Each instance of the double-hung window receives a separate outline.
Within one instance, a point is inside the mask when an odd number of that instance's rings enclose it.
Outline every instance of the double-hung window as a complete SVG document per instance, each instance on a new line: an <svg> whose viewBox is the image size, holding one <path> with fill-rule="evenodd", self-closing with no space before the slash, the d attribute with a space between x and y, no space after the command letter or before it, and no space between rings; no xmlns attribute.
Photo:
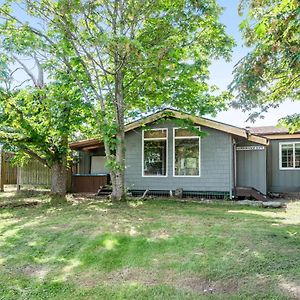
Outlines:
<svg viewBox="0 0 300 300"><path fill-rule="evenodd" d="M200 137L194 132L184 128L174 128L173 135L173 164L174 168L173 173L174 176L195 177L200 177Z"/></svg>
<svg viewBox="0 0 300 300"><path fill-rule="evenodd" d="M279 165L280 169L284 170L287 169L299 169L300 167L300 142L295 142L293 143L280 143L279 146L279 156L280 154L279 161Z"/></svg>
<svg viewBox="0 0 300 300"><path fill-rule="evenodd" d="M168 134L167 129L153 129L149 130L144 130L143 133L143 176L167 176L167 140Z"/></svg>

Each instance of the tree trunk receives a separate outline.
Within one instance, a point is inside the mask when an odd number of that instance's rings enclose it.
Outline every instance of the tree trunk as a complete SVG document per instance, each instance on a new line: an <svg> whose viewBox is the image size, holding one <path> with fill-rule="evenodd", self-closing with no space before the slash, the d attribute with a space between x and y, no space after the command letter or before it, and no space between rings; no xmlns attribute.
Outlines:
<svg viewBox="0 0 300 300"><path fill-rule="evenodd" d="M111 199L114 201L121 201L126 199L125 186L124 176L125 164L125 153L124 136L125 136L124 132L120 132L117 136L116 154L115 157L117 164L117 169L112 171L111 173L112 189Z"/></svg>
<svg viewBox="0 0 300 300"><path fill-rule="evenodd" d="M124 177L125 165L125 137L124 114L124 91L123 86L124 76L122 70L119 70L115 76L115 97L114 101L116 120L117 125L116 144L116 148L115 159L117 164L115 169L111 171L112 189L111 199L117 201L125 200L126 198ZM120 65L119 64L118 58L116 56L116 66Z"/></svg>
<svg viewBox="0 0 300 300"><path fill-rule="evenodd" d="M66 194L67 181L67 177L66 164L62 162L57 161L59 162L54 162L54 163L51 168L51 193L55 196L64 197Z"/></svg>

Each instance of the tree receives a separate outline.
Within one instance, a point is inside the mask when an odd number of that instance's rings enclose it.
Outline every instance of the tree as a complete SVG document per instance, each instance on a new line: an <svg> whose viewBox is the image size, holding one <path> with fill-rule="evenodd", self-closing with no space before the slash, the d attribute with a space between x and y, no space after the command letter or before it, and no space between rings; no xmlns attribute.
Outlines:
<svg viewBox="0 0 300 300"><path fill-rule="evenodd" d="M26 50L33 51L31 55L23 48L22 54L27 53L27 57L18 57L15 53L20 45L17 44L16 33L6 40L2 34L3 48L1 63L2 84L0 91L0 141L16 153L16 157L23 160L27 157L31 157L39 161L51 169L51 191L53 195L64 196L66 193L67 171L67 162L69 151L68 143L72 135L79 127L83 118L81 98L78 88L76 86L68 84L67 75L63 71L56 73L55 78L48 77L48 84L44 83L44 67L36 53L37 49L34 45L33 41L26 46ZM26 79L20 84L16 83L16 79L13 75L22 70L27 76L18 76ZM35 70L31 70L30 63L35 62ZM24 83L29 81L33 84L22 87ZM14 43L13 47L10 42Z"/></svg>
<svg viewBox="0 0 300 300"><path fill-rule="evenodd" d="M237 64L234 70L234 79L231 85L231 90L237 93L237 101L233 104L247 111L255 111L250 116L252 119L259 116L271 107L276 107L282 102L288 99L295 101L300 99L300 41L299 37L300 19L300 6L298 0L242 0L240 6L240 12L246 11L248 14L240 26L247 46L252 48L250 52ZM285 120L287 124L297 123L298 115L293 115Z"/></svg>
<svg viewBox="0 0 300 300"><path fill-rule="evenodd" d="M222 56L229 59L233 41L225 32L225 27L217 21L221 11L215 0L205 1L193 1L181 0L171 1L135 0L131 1L119 0L74 1L68 0L45 0L41 1L22 1L24 11L32 17L39 20L40 29L33 24L24 23L6 6L1 10L7 21L43 38L49 50L68 70L69 76L80 89L86 101L93 104L93 112L98 125L98 131L104 142L105 150L109 165L113 190L111 199L120 200L125 197L124 176L125 159L124 126L126 117L132 117L139 113L163 107L170 106L194 113L214 113L219 109L224 108L227 94L217 94L216 89L208 84L209 73L208 68L212 59Z"/></svg>

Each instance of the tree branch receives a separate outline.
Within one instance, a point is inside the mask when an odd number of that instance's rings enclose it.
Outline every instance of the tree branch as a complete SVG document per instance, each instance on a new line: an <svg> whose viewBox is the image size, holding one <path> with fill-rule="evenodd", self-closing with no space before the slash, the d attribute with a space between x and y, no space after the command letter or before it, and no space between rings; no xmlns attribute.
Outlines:
<svg viewBox="0 0 300 300"><path fill-rule="evenodd" d="M13 59L17 61L22 67L23 69L31 79L34 85L34 86L38 87L38 83L35 77L31 71L29 69L18 57L13 54L12 55Z"/></svg>
<svg viewBox="0 0 300 300"><path fill-rule="evenodd" d="M47 160L43 158L36 153L30 149L24 146L19 146L20 149L27 154L33 158L39 161L43 164L49 168L50 168L50 166L47 161Z"/></svg>

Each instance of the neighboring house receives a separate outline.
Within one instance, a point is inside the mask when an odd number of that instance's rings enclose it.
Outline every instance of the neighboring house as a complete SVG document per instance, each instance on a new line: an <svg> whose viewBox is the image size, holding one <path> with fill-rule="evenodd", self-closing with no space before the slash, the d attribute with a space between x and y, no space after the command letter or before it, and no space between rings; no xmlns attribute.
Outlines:
<svg viewBox="0 0 300 300"><path fill-rule="evenodd" d="M251 187L264 194L268 192L279 192L300 191L300 135L291 135L284 131L276 131L268 132L261 128L250 128L244 129L169 109L166 109L126 125L125 143L126 147L125 164L126 162L125 177L126 186L132 193L141 194L146 190L162 194L172 193L177 189L183 189L184 194L191 195L232 198L234 194L239 192L239 187ZM71 149L79 151L79 174L74 176L73 187L74 192L96 192L100 185L104 185L108 180L105 155L103 143L96 139L92 139L71 143ZM195 128L207 134L200 138L196 131L180 127L177 120L187 119L194 124Z"/></svg>

